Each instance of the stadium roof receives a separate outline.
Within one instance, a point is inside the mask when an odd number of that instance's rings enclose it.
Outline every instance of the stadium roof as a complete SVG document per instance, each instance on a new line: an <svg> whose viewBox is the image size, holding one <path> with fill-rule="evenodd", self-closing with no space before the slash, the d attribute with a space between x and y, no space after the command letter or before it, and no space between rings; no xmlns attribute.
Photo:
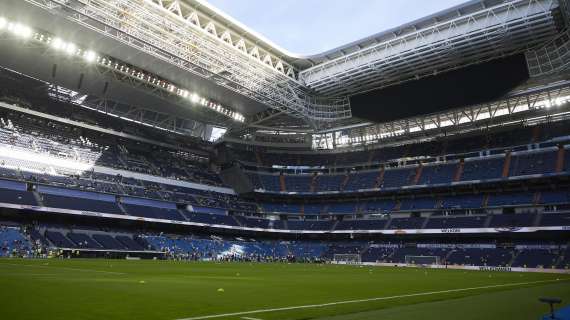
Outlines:
<svg viewBox="0 0 570 320"><path fill-rule="evenodd" d="M422 29L483 10L505 2L504 0L470 0L458 5L449 8L403 24L399 26L385 30L320 53L308 55L300 54L290 51L280 46L268 38L203 0L182 0L185 4L205 14L210 18L218 21L230 29L234 30L239 34L250 39L254 43L271 53L284 60L301 70L353 53L387 40Z"/></svg>
<svg viewBox="0 0 570 320"><path fill-rule="evenodd" d="M557 36L562 24L556 9L564 0L481 0L471 1L316 55L304 56L289 52L202 0L93 0L89 1L35 0L7 0L0 3L3 14L81 45L91 46L97 51L126 62L218 102L246 116L245 127L265 130L272 127L300 132L321 132L367 125L366 121L352 117L349 96L427 77L517 53L523 53L535 46L543 45ZM23 54L17 48L5 48L2 53L6 66L46 81L60 81L63 86L73 87L83 80L82 89L93 95L100 94L103 78L95 79L92 86L89 77L58 79L52 75L54 64L59 64L58 71L64 69L62 62L55 61L41 51ZM124 103L159 109L173 114L178 106L178 116L194 117L198 121L229 127L240 127L213 114L203 113L173 101L160 104L157 99L146 99L144 95L136 94L123 82L110 92ZM65 66L69 73L82 74L82 66L71 63Z"/></svg>

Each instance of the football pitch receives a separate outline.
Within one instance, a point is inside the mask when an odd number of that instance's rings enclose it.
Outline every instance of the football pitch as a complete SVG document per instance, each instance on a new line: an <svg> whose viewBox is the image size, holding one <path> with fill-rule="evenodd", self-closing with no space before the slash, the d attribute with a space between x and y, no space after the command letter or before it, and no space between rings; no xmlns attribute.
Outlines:
<svg viewBox="0 0 570 320"><path fill-rule="evenodd" d="M101 260L30 260L0 259L0 312L2 319L148 319L159 320L240 319L244 320L309 319L351 320L366 319L537 319L547 312L547 307L537 301L543 296L561 297L566 305L570 304L570 275L559 275L535 273L494 272L329 265L228 263L153 261Z"/></svg>

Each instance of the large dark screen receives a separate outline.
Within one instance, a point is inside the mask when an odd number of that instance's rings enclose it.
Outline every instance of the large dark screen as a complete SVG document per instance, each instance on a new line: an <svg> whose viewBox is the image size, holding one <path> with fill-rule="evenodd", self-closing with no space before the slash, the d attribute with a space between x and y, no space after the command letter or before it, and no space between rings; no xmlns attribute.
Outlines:
<svg viewBox="0 0 570 320"><path fill-rule="evenodd" d="M429 114L449 109L491 101L505 94L518 85L527 80L529 76L524 55L520 54L503 58L426 78L352 96L350 100L353 116L377 122L385 122L420 115Z"/></svg>

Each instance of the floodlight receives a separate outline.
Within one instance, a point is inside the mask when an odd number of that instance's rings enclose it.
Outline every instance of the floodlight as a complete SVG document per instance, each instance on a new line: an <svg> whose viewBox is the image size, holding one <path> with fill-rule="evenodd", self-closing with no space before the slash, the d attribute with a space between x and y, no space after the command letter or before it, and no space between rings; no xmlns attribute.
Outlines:
<svg viewBox="0 0 570 320"><path fill-rule="evenodd" d="M548 109L549 108L551 107L551 102L547 100L547 101L544 102L544 107Z"/></svg>
<svg viewBox="0 0 570 320"><path fill-rule="evenodd" d="M68 55L70 55L74 54L77 50L77 48L75 44L71 43L67 43L67 44L64 50Z"/></svg>
<svg viewBox="0 0 570 320"><path fill-rule="evenodd" d="M89 51L85 51L85 52L83 56L84 60L90 63L94 62L97 58L97 54L93 51Z"/></svg>
<svg viewBox="0 0 570 320"><path fill-rule="evenodd" d="M22 24L18 23L11 23L13 24L8 24L8 27L10 31L16 35L21 37L24 38L28 38L32 36L32 29Z"/></svg>
<svg viewBox="0 0 570 320"><path fill-rule="evenodd" d="M62 39L58 38L54 38L51 42L51 46L55 49L59 50L63 49L66 45L66 44Z"/></svg>
<svg viewBox="0 0 570 320"><path fill-rule="evenodd" d="M0 30L4 29L8 23L6 19L4 17L0 17Z"/></svg>
<svg viewBox="0 0 570 320"><path fill-rule="evenodd" d="M191 101L194 103L198 103L198 102L200 99L200 97L195 93L194 92L191 96Z"/></svg>

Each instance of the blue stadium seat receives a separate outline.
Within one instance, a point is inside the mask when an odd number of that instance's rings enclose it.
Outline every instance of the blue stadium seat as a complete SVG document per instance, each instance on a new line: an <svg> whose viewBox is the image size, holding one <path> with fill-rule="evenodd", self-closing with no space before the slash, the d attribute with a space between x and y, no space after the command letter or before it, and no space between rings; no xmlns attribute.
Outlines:
<svg viewBox="0 0 570 320"><path fill-rule="evenodd" d="M390 223L387 229L421 229L422 226L426 219L427 218L408 217L410 218L393 218Z"/></svg>
<svg viewBox="0 0 570 320"><path fill-rule="evenodd" d="M129 250L134 251L142 251L146 249L142 244L136 241L132 238L129 236L123 235L119 235L114 238Z"/></svg>
<svg viewBox="0 0 570 320"><path fill-rule="evenodd" d="M339 222L335 228L335 230L381 230L385 229L386 224L388 221L388 219L363 219L359 220L344 220Z"/></svg>
<svg viewBox="0 0 570 320"><path fill-rule="evenodd" d="M536 268L551 268L556 266L558 258L558 254L549 250L539 249L530 249L528 250L523 250L519 251L514 260L512 264L513 267Z"/></svg>
<svg viewBox="0 0 570 320"><path fill-rule="evenodd" d="M424 165L420 178L417 184L422 185L448 184L452 182L458 167L458 163L443 163L445 164Z"/></svg>
<svg viewBox="0 0 570 320"><path fill-rule="evenodd" d="M534 219L536 218L536 214L532 213L518 213L516 214L501 214L493 215L491 220L490 227L502 228L519 227L524 227L533 226Z"/></svg>
<svg viewBox="0 0 570 320"><path fill-rule="evenodd" d="M557 151L549 151L545 152L534 152L517 154L512 156L509 171L509 176L518 176L542 174L550 174L555 172L557 156Z"/></svg>
<svg viewBox="0 0 570 320"><path fill-rule="evenodd" d="M515 193L508 193L494 194L490 195L488 201L487 206L490 207L513 206L522 205L529 205L533 204L535 193L533 192L517 192Z"/></svg>
<svg viewBox="0 0 570 320"><path fill-rule="evenodd" d="M454 196L449 196L443 197L441 204L441 209L468 209L481 208L483 201L483 195L456 195Z"/></svg>
<svg viewBox="0 0 570 320"><path fill-rule="evenodd" d="M465 160L461 180L462 181L472 181L483 180L498 179L502 177L502 173L505 159L504 157L496 157L492 158L487 158L468 161L470 160Z"/></svg>
<svg viewBox="0 0 570 320"><path fill-rule="evenodd" d="M543 213L541 216L540 221L540 225L543 226L570 226L570 213Z"/></svg>
<svg viewBox="0 0 570 320"><path fill-rule="evenodd" d="M76 247L81 248L102 249L104 248L98 243L92 239L88 235L81 233L76 233L72 232L67 234L67 238L71 240L75 245Z"/></svg>
<svg viewBox="0 0 570 320"><path fill-rule="evenodd" d="M305 174L301 175L285 175L286 191L291 192L311 192L311 186L313 178L313 175L309 174ZM275 191L279 191L281 186L279 186Z"/></svg>
<svg viewBox="0 0 570 320"><path fill-rule="evenodd" d="M461 228L482 228L487 217L485 216L466 216L462 217L461 216L457 217L430 217L429 221L427 222L426 229L438 229Z"/></svg>
<svg viewBox="0 0 570 320"><path fill-rule="evenodd" d="M446 261L451 265L461 265L484 266L498 266L503 267L508 266L513 257L513 253L510 249L496 248L457 248L452 250Z"/></svg>
<svg viewBox="0 0 570 320"><path fill-rule="evenodd" d="M416 174L416 168L400 168L396 169L386 169L384 173L383 180L381 184L381 189L387 189L396 188L412 184L412 180Z"/></svg>
<svg viewBox="0 0 570 320"><path fill-rule="evenodd" d="M333 225L333 221L321 220L309 220L303 221L291 220L287 222L287 225L290 230L331 230Z"/></svg>
<svg viewBox="0 0 570 320"><path fill-rule="evenodd" d="M343 183L346 178L346 174L324 174L322 175L318 175L317 178L316 192L336 191L340 191ZM345 188L344 190L350 190Z"/></svg>
<svg viewBox="0 0 570 320"><path fill-rule="evenodd" d="M123 250L127 248L117 240L111 236L110 235L102 234L95 234L91 237L100 244L106 249L117 250Z"/></svg>
<svg viewBox="0 0 570 320"><path fill-rule="evenodd" d="M400 206L399 210L402 211L426 210L434 209L436 205L436 201L437 202L435 198L417 198L413 199L406 199L402 200Z"/></svg>
<svg viewBox="0 0 570 320"><path fill-rule="evenodd" d="M349 174L349 179L346 184L344 190L351 191L371 189L375 187L378 177L379 179L380 174L378 170L374 170L376 171L372 171L354 172Z"/></svg>
<svg viewBox="0 0 570 320"><path fill-rule="evenodd" d="M68 239L61 233L58 231L46 231L45 233L45 237L50 241L57 247L64 248L77 248L77 245L76 245Z"/></svg>

